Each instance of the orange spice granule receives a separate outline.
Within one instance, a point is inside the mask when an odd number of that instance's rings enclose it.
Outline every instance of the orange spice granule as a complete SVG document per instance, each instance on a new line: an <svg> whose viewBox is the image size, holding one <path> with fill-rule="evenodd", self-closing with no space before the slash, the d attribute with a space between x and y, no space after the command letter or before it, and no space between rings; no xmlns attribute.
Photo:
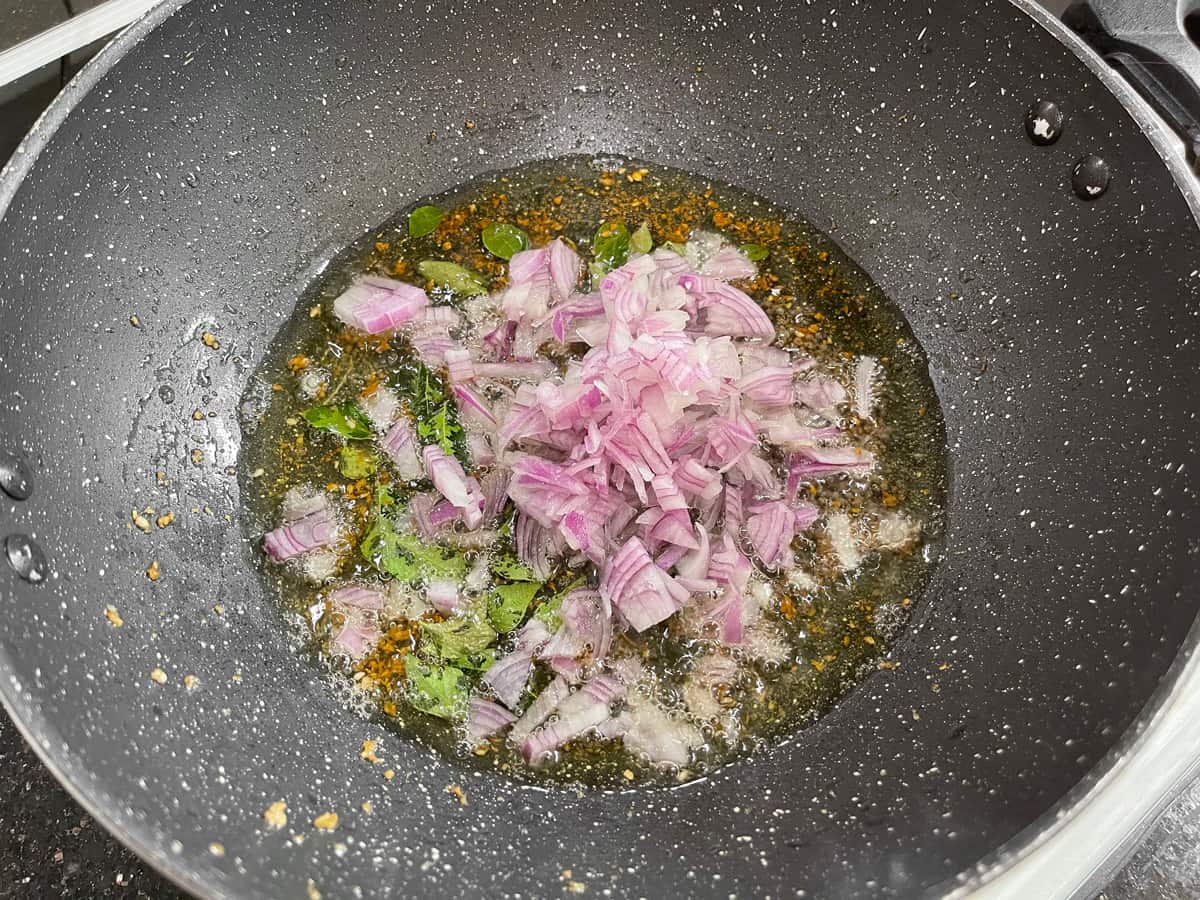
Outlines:
<svg viewBox="0 0 1200 900"><path fill-rule="evenodd" d="M328 831L334 831L337 827L339 818L337 814L333 812L326 812L313 819L313 826L319 830Z"/></svg>
<svg viewBox="0 0 1200 900"><path fill-rule="evenodd" d="M405 677L406 657L414 651L416 640L412 624L403 619L389 627L375 647L356 667L372 684L379 691L385 713L395 715L397 711L392 695L401 690Z"/></svg>

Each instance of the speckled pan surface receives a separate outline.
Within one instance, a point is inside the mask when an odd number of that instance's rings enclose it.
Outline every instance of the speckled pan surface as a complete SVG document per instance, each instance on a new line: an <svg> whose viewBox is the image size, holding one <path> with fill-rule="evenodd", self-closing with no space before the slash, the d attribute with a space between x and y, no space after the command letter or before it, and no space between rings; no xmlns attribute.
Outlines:
<svg viewBox="0 0 1200 900"><path fill-rule="evenodd" d="M481 4L190 2L108 56L112 66L0 189L0 443L31 461L36 489L29 501L0 500L0 531L33 533L51 558L52 577L31 587L0 567L0 690L14 715L77 793L148 859L194 890L215 897L305 897L310 880L323 897L553 896L578 883L597 896L908 896L946 882L1045 813L1116 744L1165 674L1197 612L1196 342L1200 335L1200 235L1177 188L1132 119L1076 58L1007 2L882 4L529 5L518 12ZM600 794L534 790L465 772L346 713L289 649L252 572L236 518L237 401L247 375L317 264L400 206L488 169L571 152L627 153L721 177L785 203L828 230L904 308L927 350L946 414L954 481L946 556L892 672L880 672L819 724L771 752L674 791ZM1022 130L1025 106L1048 95L1068 113L1064 136L1050 148L1033 147ZM1113 187L1090 205L1070 193L1071 164L1092 151L1112 162ZM145 535L129 525L133 506L176 511L174 525ZM276 799L288 803L288 826L268 831L261 812ZM310 820L329 810L341 816L335 833L315 832ZM366 737L381 738L379 767L358 758ZM465 788L466 807L444 791L453 782ZM111 603L125 622L117 629L104 616Z"/></svg>

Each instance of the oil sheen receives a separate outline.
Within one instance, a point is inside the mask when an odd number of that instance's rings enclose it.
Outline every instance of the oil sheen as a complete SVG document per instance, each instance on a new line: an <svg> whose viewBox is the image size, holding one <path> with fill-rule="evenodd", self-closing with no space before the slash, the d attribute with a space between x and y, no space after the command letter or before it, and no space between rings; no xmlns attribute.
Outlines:
<svg viewBox="0 0 1200 900"><path fill-rule="evenodd" d="M301 416L318 379L322 404L354 399L370 382L413 365L405 349L393 342L358 339L332 316L332 301L359 274L374 273L425 286L415 264L430 257L451 260L500 284L507 267L480 246L480 226L494 220L518 224L536 247L562 235L584 256L600 222L622 219L632 229L645 222L656 246L710 231L738 245L765 249L756 280L742 287L765 309L777 328L777 344L813 357L818 371L849 384L855 359L865 354L879 361L873 414L863 420L849 413L838 423L854 442L876 453L876 469L862 477L835 476L804 486L824 515L843 514L859 534L861 563L848 570L831 529L820 525L802 533L792 545L805 577L772 580L764 618L783 650L767 661L741 658L738 683L717 697L720 714L697 723L706 741L684 768L662 769L626 753L620 741L578 740L566 745L549 764L531 767L499 737L479 747L466 744L459 728L410 708L393 693L362 688L364 664L353 666L328 654L328 629L310 613L330 585L315 582L298 566L261 564L261 578L279 604L281 627L294 631L296 643L359 714L368 715L467 766L495 770L523 780L604 787L663 784L695 778L810 725L861 682L894 665L889 650L907 623L936 563L947 485L944 426L923 353L898 307L824 233L767 199L685 172L631 160L570 157L495 173L413 204L345 249L309 284L256 371L242 404L244 437L239 464L245 534L254 542L276 524L282 496L300 484L336 496L352 535L330 583L379 577L354 546L368 525L377 486L370 477L350 478L342 471L339 437L310 429ZM636 637L637 651L654 675L660 702L687 718L685 678L696 656L712 647L670 622ZM426 204L446 214L435 231L415 238L409 234L409 210ZM899 516L913 528L905 540L885 542L871 531ZM390 645L370 657L373 664L411 642L407 628L395 628Z"/></svg>

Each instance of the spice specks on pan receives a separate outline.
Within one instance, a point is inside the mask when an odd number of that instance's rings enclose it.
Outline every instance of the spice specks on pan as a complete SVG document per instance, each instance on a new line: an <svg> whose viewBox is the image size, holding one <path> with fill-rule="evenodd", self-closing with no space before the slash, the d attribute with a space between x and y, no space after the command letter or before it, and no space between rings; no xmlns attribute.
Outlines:
<svg viewBox="0 0 1200 900"><path fill-rule="evenodd" d="M275 830L279 830L286 826L288 821L287 812L288 808L286 802L282 800L278 800L269 805L263 813L263 819L268 828Z"/></svg>

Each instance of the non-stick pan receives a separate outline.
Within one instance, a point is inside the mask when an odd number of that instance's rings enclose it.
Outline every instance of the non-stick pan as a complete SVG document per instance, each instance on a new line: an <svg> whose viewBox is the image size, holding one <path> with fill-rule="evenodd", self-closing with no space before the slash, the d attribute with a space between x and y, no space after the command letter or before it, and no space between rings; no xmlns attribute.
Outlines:
<svg viewBox="0 0 1200 900"><path fill-rule="evenodd" d="M868 3L529 3L168 2L112 44L47 113L0 180L0 432L8 456L0 529L10 564L0 564L0 696L38 753L93 814L159 869L204 897L506 896L723 897L906 896L970 885L1028 861L1132 771L1151 773L1127 798L1134 818L1153 809L1192 757L1156 755L1152 738L1181 698L1200 595L1197 415L1200 410L1200 236L1197 194L1148 109L1057 24L1007 0ZM675 790L538 790L464 769L347 711L291 648L279 615L254 575L239 518L237 405L249 373L313 274L333 252L404 205L490 169L571 153L629 154L724 179L783 203L828 231L901 305L926 350L946 418L952 489L944 556L894 659L818 723L778 746ZM1063 111L1062 136L1046 147L1030 141L1024 113L1041 99ZM175 510L176 523L149 536L129 526L131 507ZM376 738L393 780L358 757L363 739ZM261 815L277 799L288 803L288 826L271 831ZM341 816L334 833L313 831L311 819L329 810ZM1084 835L1087 853L1113 842L1103 828Z"/></svg>

